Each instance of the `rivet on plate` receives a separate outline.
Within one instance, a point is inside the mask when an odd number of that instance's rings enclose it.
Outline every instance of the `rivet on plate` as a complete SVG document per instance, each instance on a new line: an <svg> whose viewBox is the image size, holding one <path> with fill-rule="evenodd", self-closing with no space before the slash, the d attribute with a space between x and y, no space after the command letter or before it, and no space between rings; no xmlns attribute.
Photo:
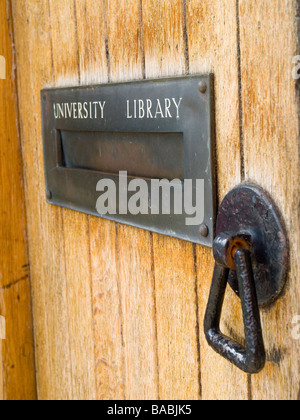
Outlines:
<svg viewBox="0 0 300 420"><path fill-rule="evenodd" d="M209 233L209 229L207 225L206 224L202 224L199 229L199 231L200 235L206 238L207 236L208 238Z"/></svg>
<svg viewBox="0 0 300 420"><path fill-rule="evenodd" d="M199 82L198 86L199 92L203 94L206 93L207 89L207 85L205 81L200 81L202 82Z"/></svg>

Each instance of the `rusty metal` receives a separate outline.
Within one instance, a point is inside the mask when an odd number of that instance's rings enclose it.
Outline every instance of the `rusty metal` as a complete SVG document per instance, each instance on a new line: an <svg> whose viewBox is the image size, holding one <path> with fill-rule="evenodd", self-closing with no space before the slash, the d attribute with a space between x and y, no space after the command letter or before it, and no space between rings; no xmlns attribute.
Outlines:
<svg viewBox="0 0 300 420"><path fill-rule="evenodd" d="M217 238L222 233L232 232L235 234L243 234L243 238L249 244L247 250L251 245L252 251L252 260L255 284L259 306L262 307L272 304L280 295L286 282L288 268L289 264L288 241L285 227L279 211L270 196L261 188L252 184L242 184L233 189L224 199L219 209L217 218L216 233ZM237 295L239 295L239 287L237 277L235 270L231 269L228 281L231 286Z"/></svg>
<svg viewBox="0 0 300 420"><path fill-rule="evenodd" d="M252 271L250 252L244 249L238 249L235 254L234 258L236 266L241 294L242 305L245 330L245 337L246 345L245 347L221 333L220 328L220 322L228 278L229 269L216 264L208 306L205 318L205 334L208 342L219 354L227 359L245 372L253 374L260 372L263 368L266 360L258 307Z"/></svg>
<svg viewBox="0 0 300 420"><path fill-rule="evenodd" d="M227 195L221 205L217 221L217 235L213 247L216 264L204 324L206 338L212 348L243 371L252 374L260 372L264 367L266 359L259 313L259 306L265 306L274 302L280 295L286 281L288 266L288 243L284 227L278 211L269 196L260 187L244 184L237 187ZM232 286L241 299L245 329L245 347L221 333L220 322L226 289L228 283Z"/></svg>
<svg viewBox="0 0 300 420"><path fill-rule="evenodd" d="M238 249L243 249L250 250L252 243L252 238L250 234L240 233L237 237L233 232L231 235L228 233L220 233L216 238L214 242L214 246L213 250L215 259L218 264L231 269L232 270L236 269L234 258L235 254Z"/></svg>

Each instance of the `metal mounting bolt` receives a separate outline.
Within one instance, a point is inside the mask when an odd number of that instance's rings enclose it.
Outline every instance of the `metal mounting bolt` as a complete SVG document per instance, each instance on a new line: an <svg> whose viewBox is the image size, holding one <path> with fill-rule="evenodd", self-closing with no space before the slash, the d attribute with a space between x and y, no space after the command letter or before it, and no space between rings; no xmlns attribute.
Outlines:
<svg viewBox="0 0 300 420"><path fill-rule="evenodd" d="M200 93L205 94L207 90L207 83L205 81L201 81L200 83L199 81L198 88Z"/></svg>
<svg viewBox="0 0 300 420"><path fill-rule="evenodd" d="M47 200L51 200L52 198L52 192L49 190L46 191L46 196Z"/></svg>
<svg viewBox="0 0 300 420"><path fill-rule="evenodd" d="M199 229L199 231L200 235L206 238L207 236L208 238L209 233L209 229L207 225L206 224L202 224Z"/></svg>

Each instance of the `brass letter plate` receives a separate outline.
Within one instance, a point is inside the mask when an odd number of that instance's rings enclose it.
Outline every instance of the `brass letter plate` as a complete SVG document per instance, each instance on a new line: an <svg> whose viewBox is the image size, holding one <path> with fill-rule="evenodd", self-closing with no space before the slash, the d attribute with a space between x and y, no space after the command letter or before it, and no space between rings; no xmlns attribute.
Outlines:
<svg viewBox="0 0 300 420"><path fill-rule="evenodd" d="M44 152L47 199L49 203L155 232L212 247L214 236L215 212L215 191L216 183L214 177L215 166L214 147L214 96L212 75L198 75L178 78L60 89L45 89L41 93Z"/></svg>

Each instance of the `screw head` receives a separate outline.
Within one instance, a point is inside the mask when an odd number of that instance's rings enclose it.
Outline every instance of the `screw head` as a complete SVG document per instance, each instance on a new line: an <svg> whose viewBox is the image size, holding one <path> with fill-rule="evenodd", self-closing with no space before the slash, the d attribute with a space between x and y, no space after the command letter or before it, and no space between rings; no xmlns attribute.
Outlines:
<svg viewBox="0 0 300 420"><path fill-rule="evenodd" d="M207 85L205 81L201 81L200 83L199 81L198 88L200 93L205 94L207 90Z"/></svg>
<svg viewBox="0 0 300 420"><path fill-rule="evenodd" d="M52 192L49 190L46 191L46 196L47 200L51 200L52 198Z"/></svg>
<svg viewBox="0 0 300 420"><path fill-rule="evenodd" d="M199 231L200 235L206 238L208 237L209 233L209 229L207 225L206 224L202 224L199 229Z"/></svg>

